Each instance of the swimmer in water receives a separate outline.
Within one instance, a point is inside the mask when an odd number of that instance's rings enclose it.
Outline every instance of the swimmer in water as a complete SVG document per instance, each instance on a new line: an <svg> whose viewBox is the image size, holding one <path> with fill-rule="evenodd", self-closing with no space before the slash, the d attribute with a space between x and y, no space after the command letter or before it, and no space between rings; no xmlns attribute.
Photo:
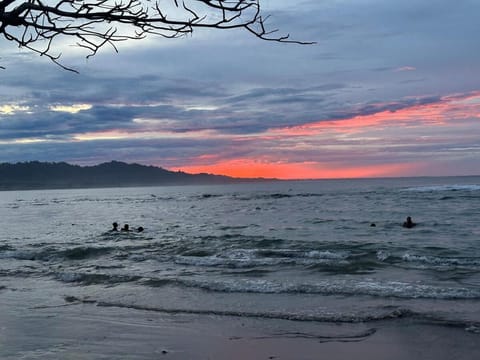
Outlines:
<svg viewBox="0 0 480 360"><path fill-rule="evenodd" d="M113 222L112 225L113 229L112 227L111 231L118 231L118 224L117 222Z"/></svg>
<svg viewBox="0 0 480 360"><path fill-rule="evenodd" d="M417 225L413 222L411 217L409 216L405 219L407 220L403 223L403 227L408 228L412 228Z"/></svg>
<svg viewBox="0 0 480 360"><path fill-rule="evenodd" d="M130 231L129 226L128 224L124 224L123 229L122 227L121 231L125 231L126 232Z"/></svg>

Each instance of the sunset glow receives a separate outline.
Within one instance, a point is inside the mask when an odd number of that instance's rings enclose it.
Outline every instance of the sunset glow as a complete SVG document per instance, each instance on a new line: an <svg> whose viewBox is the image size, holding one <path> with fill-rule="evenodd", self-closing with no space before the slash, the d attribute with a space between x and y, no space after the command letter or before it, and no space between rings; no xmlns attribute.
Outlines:
<svg viewBox="0 0 480 360"><path fill-rule="evenodd" d="M227 175L232 177L247 178L267 178L290 179L315 179L338 178L353 178L376 177L399 176L406 170L413 170L416 165L408 164L386 164L359 168L353 167L336 169L329 164L313 163L263 163L248 159L239 159L205 166L189 166L173 169L190 173L206 173Z"/></svg>
<svg viewBox="0 0 480 360"><path fill-rule="evenodd" d="M255 139L257 143L263 141L273 142L277 146L292 139L297 137L297 148L334 149L338 151L353 152L355 148L355 143L360 142L363 149L378 148L399 147L403 144L383 144L381 136L372 137L370 134L372 129L380 133L394 129L417 128L448 127L453 124L457 127L462 128L461 121L467 119L471 122L477 122L480 118L480 93L477 92L463 96L456 96L446 97L436 104L415 105L395 111L381 111L377 113L336 120L325 120L306 124L301 126L275 129L270 130ZM222 159L220 155L205 155L192 160L192 164L174 168L189 173L212 173L244 178L255 177L290 179L325 178L387 177L407 175L413 175L418 170L422 170L422 163L398 163L361 166L353 166L347 163L336 163L322 161L322 157L317 161L301 162L284 160L280 162L273 157L267 157L261 161L252 158L234 159ZM431 135L419 138L416 142L427 144L431 141ZM236 137L236 141L252 141L252 137Z"/></svg>

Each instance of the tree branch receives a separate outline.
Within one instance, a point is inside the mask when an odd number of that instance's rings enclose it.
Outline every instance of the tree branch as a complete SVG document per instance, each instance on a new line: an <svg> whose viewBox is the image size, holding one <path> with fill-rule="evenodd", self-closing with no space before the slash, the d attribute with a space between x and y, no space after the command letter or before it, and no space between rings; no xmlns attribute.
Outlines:
<svg viewBox="0 0 480 360"><path fill-rule="evenodd" d="M176 38L185 36L200 28L225 29L234 29L243 28L262 40L303 44L313 43L290 40L289 35L275 37L277 30L266 30L265 19L261 15L260 0L89 0L25 0L1 0L0 5L0 33L8 40L49 59L66 70L76 71L63 65L59 61L61 54L54 49L59 47L57 41L65 37L74 39L77 46L88 51L87 58L95 55L103 46L110 45L117 52L116 42L129 40L142 39L149 34L170 38Z"/></svg>

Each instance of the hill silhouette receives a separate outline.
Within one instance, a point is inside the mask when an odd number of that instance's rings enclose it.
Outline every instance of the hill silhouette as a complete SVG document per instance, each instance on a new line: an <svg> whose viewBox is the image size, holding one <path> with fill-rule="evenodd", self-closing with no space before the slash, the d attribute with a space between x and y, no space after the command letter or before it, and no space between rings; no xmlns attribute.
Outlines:
<svg viewBox="0 0 480 360"><path fill-rule="evenodd" d="M108 187L146 186L165 185L213 184L223 184L265 180L263 179L242 179L210 174L192 174L170 171L159 167L113 161L93 166L84 166L72 165L65 162L54 163L46 162L33 161L12 164L8 163L0 163L0 190L41 189Z"/></svg>

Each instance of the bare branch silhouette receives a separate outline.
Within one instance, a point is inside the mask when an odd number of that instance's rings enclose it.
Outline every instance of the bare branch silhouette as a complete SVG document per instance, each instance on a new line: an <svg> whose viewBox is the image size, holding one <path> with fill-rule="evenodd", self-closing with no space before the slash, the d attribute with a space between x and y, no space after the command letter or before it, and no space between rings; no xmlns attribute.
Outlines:
<svg viewBox="0 0 480 360"><path fill-rule="evenodd" d="M190 34L197 28L230 29L243 28L263 40L309 44L305 42L290 40L289 35L277 36L277 30L267 30L265 23L266 18L261 15L260 0L0 0L0 33L7 40L48 58L66 70L75 71L59 62L61 54L57 49L65 38L74 39L76 45L87 50L87 58L95 55L101 47L109 45L118 52L116 44L123 41L145 38L149 34L170 38L177 38Z"/></svg>

